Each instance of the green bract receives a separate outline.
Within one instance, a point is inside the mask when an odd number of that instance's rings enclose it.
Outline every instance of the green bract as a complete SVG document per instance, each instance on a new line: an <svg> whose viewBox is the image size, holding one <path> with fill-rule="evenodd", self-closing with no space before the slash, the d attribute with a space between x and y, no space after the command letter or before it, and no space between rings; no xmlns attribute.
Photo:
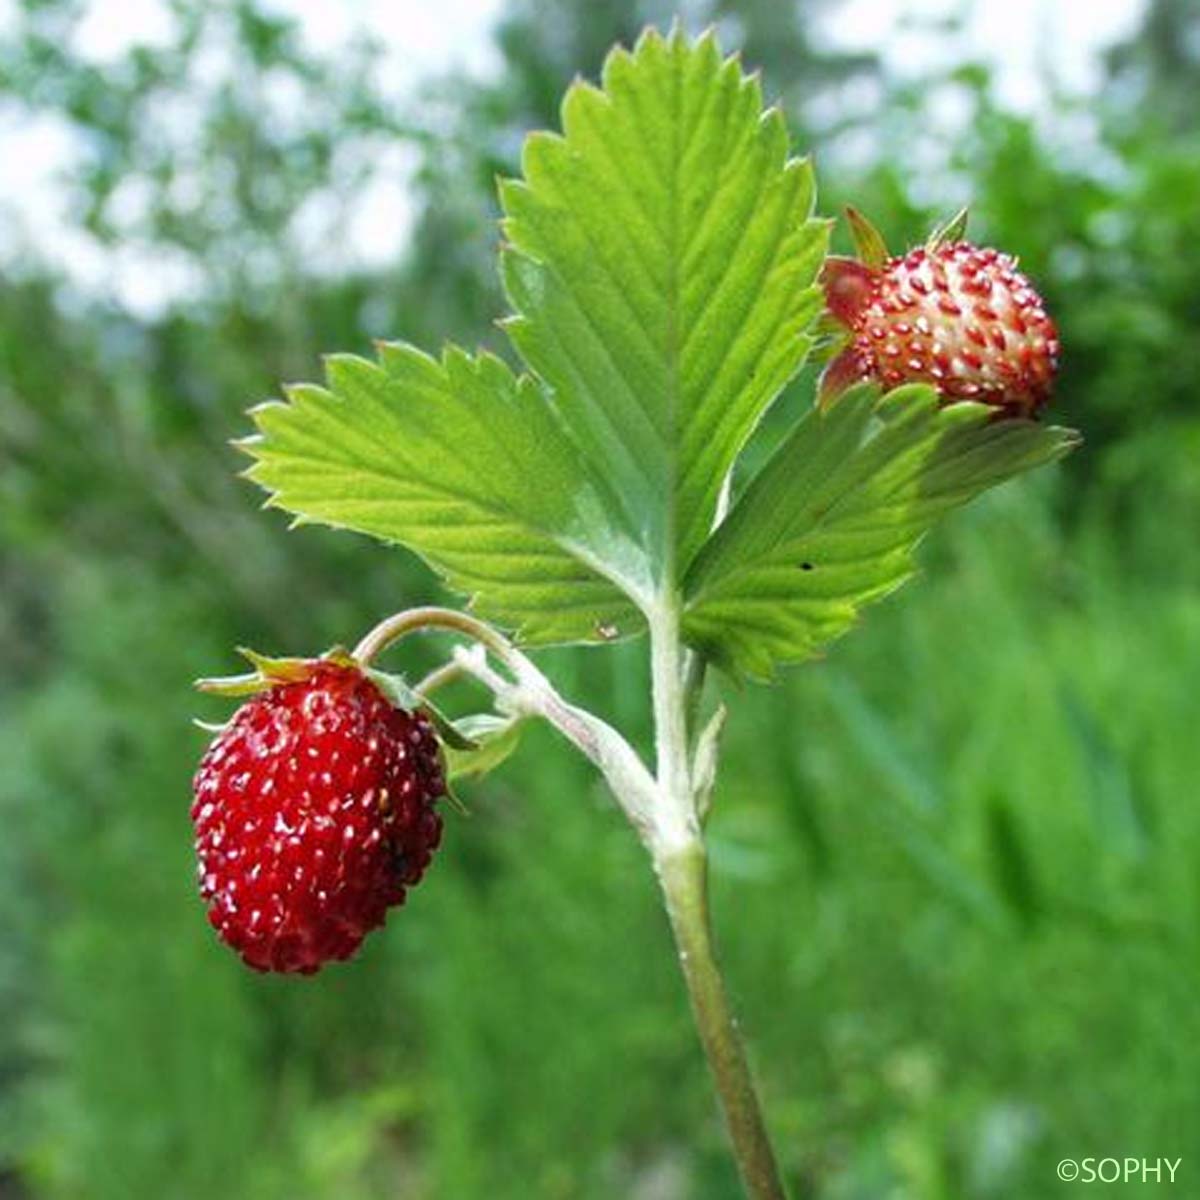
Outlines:
<svg viewBox="0 0 1200 1200"><path fill-rule="evenodd" d="M242 444L256 460L249 473L295 516L364 532L415 550L486 616L515 628L527 642L599 640L634 631L663 612L682 613L684 640L730 670L759 676L809 656L853 621L859 606L898 585L910 571L913 546L938 516L996 483L1066 452L1072 435L962 404L939 409L932 389L908 386L883 397L865 388L846 396L827 414L808 413L714 531L722 490L738 455L765 411L804 362L823 299L815 280L826 251L828 223L813 217L814 185L809 162L790 158L783 117L763 107L758 81L720 55L713 39L646 33L632 53L618 48L606 60L601 87L575 83L563 103L563 134L534 133L525 144L522 179L503 182L503 276L515 314L504 324L529 373L517 376L497 358L447 349L439 362L402 344L381 346L378 364L346 355L329 360L327 387L302 386L253 412L259 433Z"/></svg>

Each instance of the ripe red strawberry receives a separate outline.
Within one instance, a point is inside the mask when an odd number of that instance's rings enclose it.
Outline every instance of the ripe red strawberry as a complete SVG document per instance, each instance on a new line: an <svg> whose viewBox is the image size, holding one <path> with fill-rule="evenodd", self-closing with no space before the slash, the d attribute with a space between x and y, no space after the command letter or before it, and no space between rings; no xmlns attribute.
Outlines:
<svg viewBox="0 0 1200 1200"><path fill-rule="evenodd" d="M828 258L822 276L830 316L848 335L844 349L827 367L820 385L820 404L827 404L854 382L871 379L888 388L915 381L933 384L947 402L972 400L991 405L1012 416L1033 417L1049 400L1057 367L1058 336L1038 294L1010 256L960 240L965 214L921 247L901 257L888 257L878 234L859 214L849 213L863 260L835 257Z"/></svg>
<svg viewBox="0 0 1200 1200"><path fill-rule="evenodd" d="M201 891L212 926L250 966L266 971L314 973L327 961L350 957L368 932L384 923L387 909L404 901L406 888L418 883L440 839L442 824L434 803L446 792L440 748L428 718L396 707L353 661L343 657L320 660L259 660L263 690L243 705L210 745L195 776L192 808Z"/></svg>

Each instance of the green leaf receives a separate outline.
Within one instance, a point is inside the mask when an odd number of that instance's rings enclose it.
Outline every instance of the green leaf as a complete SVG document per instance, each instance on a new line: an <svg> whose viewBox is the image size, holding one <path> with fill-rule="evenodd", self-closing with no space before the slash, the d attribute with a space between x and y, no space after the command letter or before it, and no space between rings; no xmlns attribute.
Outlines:
<svg viewBox="0 0 1200 1200"><path fill-rule="evenodd" d="M892 591L913 572L913 548L938 517L997 483L1065 454L1077 441L1073 432L1017 419L995 419L994 410L973 402L940 407L933 388L909 384L880 397L875 387L861 386L846 393L826 412L811 411L749 487L697 558L685 582L684 636L688 642L728 668L760 678L770 676L777 665L807 659L853 623L861 606Z"/></svg>
<svg viewBox="0 0 1200 1200"><path fill-rule="evenodd" d="M327 362L328 388L304 384L287 390L290 402L271 402L252 411L259 433L241 444L256 461L246 474L272 492L268 503L298 515L298 523L318 521L407 545L443 574L452 587L470 594L482 614L514 627L529 641L599 639L613 626L626 633L640 620L632 601L647 596L650 584L644 555L628 532L609 489L588 469L534 380L516 378L505 364L490 354L473 358L451 347L439 362L404 344L381 345L379 364L351 356L333 356Z"/></svg>
<svg viewBox="0 0 1200 1200"><path fill-rule="evenodd" d="M673 589L709 531L723 479L764 411L802 364L811 342L806 331L824 303L814 280L824 255L829 225L811 218L814 184L809 163L788 158L788 135L779 110L763 111L760 85L733 60L722 60L711 35L695 42L649 31L631 52L618 48L607 58L600 88L578 81L565 96L562 134L536 133L524 144L523 179L501 184L507 244L501 265L515 315L506 326L523 359L551 388L553 401L585 455L619 495L660 587Z"/></svg>

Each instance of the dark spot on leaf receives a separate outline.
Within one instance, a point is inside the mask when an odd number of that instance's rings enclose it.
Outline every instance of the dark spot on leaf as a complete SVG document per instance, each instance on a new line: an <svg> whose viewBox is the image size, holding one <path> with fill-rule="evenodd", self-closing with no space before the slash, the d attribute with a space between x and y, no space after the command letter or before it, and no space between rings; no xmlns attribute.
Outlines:
<svg viewBox="0 0 1200 1200"><path fill-rule="evenodd" d="M803 571L810 571L814 569L814 564L808 561L800 562L800 569Z"/></svg>

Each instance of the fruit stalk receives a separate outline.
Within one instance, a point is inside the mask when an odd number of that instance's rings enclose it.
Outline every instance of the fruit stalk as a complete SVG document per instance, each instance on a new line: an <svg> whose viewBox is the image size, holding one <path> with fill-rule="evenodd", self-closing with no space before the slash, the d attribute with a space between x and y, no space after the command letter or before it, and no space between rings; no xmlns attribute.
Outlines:
<svg viewBox="0 0 1200 1200"><path fill-rule="evenodd" d="M463 634L484 646L507 666L515 670L528 663L508 641L488 624L459 611L437 606L427 606L402 611L382 621L364 636L353 652L353 658L366 667L386 648L410 633L428 629L434 629Z"/></svg>
<svg viewBox="0 0 1200 1200"><path fill-rule="evenodd" d="M357 644L353 658L365 667L396 641L410 634L429 629L463 635L476 644L470 648L458 646L448 667L474 678L492 692L498 709L510 715L540 717L548 722L598 768L642 839L648 838L649 811L655 797L655 782L637 755L620 733L598 717L565 701L542 672L495 628L463 612L431 606L402 611L380 622ZM511 674L511 679L502 677L486 662L489 653Z"/></svg>

